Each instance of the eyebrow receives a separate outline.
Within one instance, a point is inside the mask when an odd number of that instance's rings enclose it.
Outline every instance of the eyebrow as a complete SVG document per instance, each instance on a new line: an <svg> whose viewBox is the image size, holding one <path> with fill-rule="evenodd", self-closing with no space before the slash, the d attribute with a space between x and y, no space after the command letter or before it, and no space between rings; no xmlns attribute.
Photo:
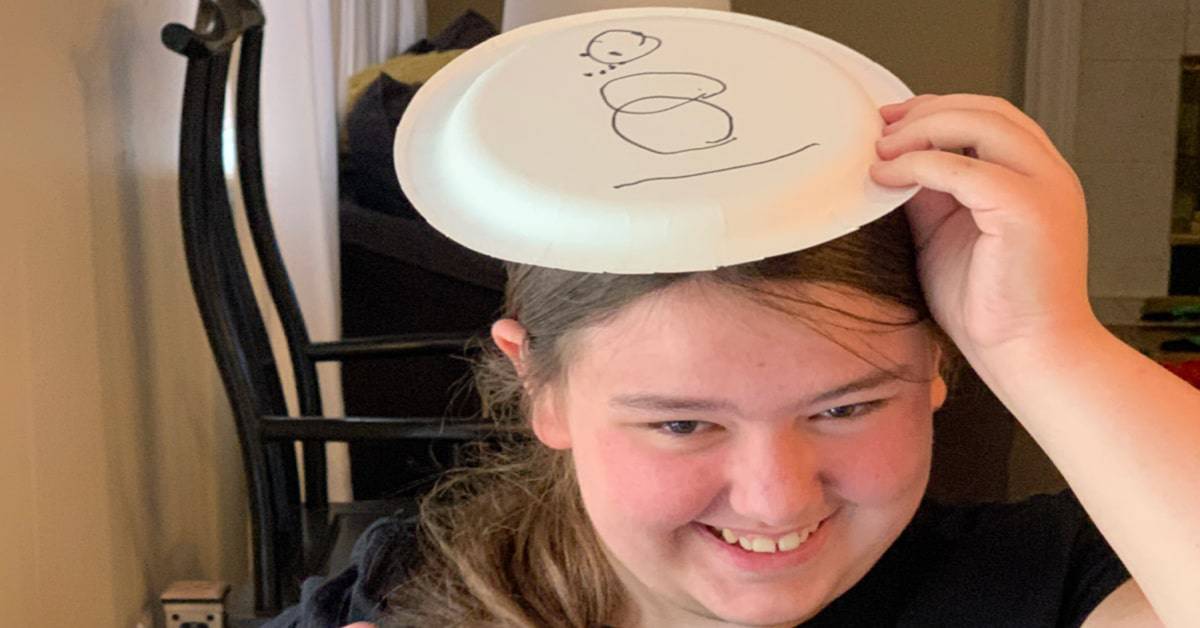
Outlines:
<svg viewBox="0 0 1200 628"><path fill-rule="evenodd" d="M657 412L738 412L737 406L728 400L693 397L683 397L645 393L614 396L610 401L610 406L615 406ZM886 383L900 379L908 374L909 369L903 368L900 373L878 370L824 392L807 401L806 406L832 400L851 393L873 389Z"/></svg>

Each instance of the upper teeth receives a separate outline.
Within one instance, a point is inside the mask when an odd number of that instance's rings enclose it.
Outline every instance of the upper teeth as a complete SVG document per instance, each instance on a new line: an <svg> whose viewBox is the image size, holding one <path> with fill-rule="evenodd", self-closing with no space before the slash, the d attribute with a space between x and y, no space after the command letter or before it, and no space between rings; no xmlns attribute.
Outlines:
<svg viewBox="0 0 1200 628"><path fill-rule="evenodd" d="M762 553L786 552L795 549L805 542L808 538L819 526L819 522L804 529L792 532L777 538L758 536L742 536L728 528L721 528L721 536L729 544L739 544L744 550Z"/></svg>

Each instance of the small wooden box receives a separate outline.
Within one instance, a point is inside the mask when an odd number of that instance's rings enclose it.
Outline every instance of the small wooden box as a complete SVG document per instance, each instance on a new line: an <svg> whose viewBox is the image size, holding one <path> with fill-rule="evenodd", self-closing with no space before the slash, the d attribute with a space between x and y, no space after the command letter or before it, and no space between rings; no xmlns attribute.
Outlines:
<svg viewBox="0 0 1200 628"><path fill-rule="evenodd" d="M166 628L225 628L225 598L230 586L222 582L208 581L178 581L171 584L160 598L163 609Z"/></svg>

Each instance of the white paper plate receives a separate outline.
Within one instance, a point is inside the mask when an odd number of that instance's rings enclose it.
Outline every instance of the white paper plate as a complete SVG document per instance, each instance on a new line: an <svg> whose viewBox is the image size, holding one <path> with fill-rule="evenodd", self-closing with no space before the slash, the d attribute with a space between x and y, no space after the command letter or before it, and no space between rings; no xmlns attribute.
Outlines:
<svg viewBox="0 0 1200 628"><path fill-rule="evenodd" d="M708 270L807 248L844 235L898 207L917 191L880 188L867 175L883 125L877 107L911 97L912 92L890 72L853 50L814 33L761 18L719 11L657 8L600 11L535 23L495 37L453 60L420 89L404 114L395 136L395 164L401 186L418 211L438 230L468 248L505 260L584 272L642 273Z"/></svg>

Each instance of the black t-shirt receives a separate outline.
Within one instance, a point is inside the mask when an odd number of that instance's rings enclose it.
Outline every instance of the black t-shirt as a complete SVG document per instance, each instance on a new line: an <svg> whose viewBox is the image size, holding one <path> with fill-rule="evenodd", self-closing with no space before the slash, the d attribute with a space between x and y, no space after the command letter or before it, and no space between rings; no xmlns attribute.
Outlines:
<svg viewBox="0 0 1200 628"><path fill-rule="evenodd" d="M926 499L910 524L863 579L802 627L806 628L980 626L1001 627L1079 626L1095 607L1130 575L1069 490L1053 495L1040 495L1015 503L945 505ZM357 541L351 567L328 580L311 579L305 583L301 602L266 625L271 628L326 628L379 617L387 590L414 558L411 554L415 521L410 518L390 517L377 522Z"/></svg>

